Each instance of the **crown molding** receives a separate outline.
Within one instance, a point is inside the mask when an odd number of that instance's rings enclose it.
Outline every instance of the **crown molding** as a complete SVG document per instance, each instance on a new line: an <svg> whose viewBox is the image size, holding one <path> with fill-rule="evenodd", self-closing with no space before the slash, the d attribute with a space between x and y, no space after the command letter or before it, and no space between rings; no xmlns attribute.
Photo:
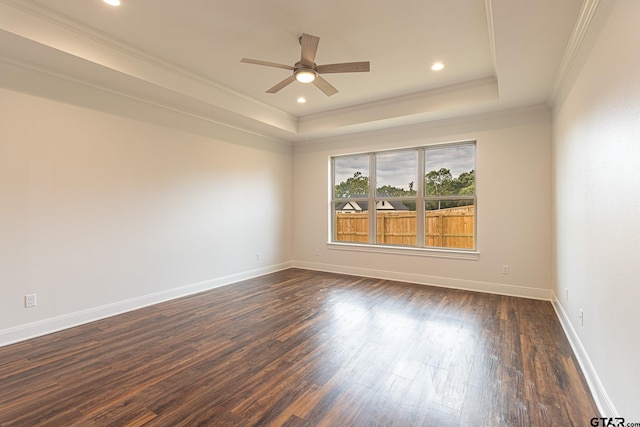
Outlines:
<svg viewBox="0 0 640 427"><path fill-rule="evenodd" d="M154 124L183 130L231 143L273 150L290 149L291 143L283 138L277 138L267 132L251 130L249 126L233 125L230 120L225 121L217 119L217 114L207 114L203 109L190 108L188 99L180 105L162 100L154 100L147 96L135 94L97 84L69 74L57 72L49 68L26 62L21 59L11 58L5 55L0 55L0 87L5 89L128 118Z"/></svg>
<svg viewBox="0 0 640 427"><path fill-rule="evenodd" d="M569 40L564 52L559 68L551 88L551 91L548 97L548 101L550 105L554 104L563 86L573 67L576 58L583 44L586 35L590 28L595 14L600 4L600 0L584 0L583 4Z"/></svg>
<svg viewBox="0 0 640 427"><path fill-rule="evenodd" d="M417 92L299 117L229 88L208 78L135 48L81 22L64 16L44 6L25 0L0 0L0 56L11 61L13 65L30 70L32 82L39 75L65 79L68 85L77 84L76 99L86 106L99 103L91 99L82 100L79 95L89 87L99 96L98 88L108 97L118 96L157 107L214 124L293 144L339 135L360 133L390 127L409 126L416 123L435 121L467 114L473 114L479 110L490 111L518 106L505 97L498 78L495 25L499 23L499 2L484 0L488 34L493 69L491 75L434 89ZM600 0L585 0L554 87L554 96L568 73L597 6ZM36 85L48 93L57 92L59 100L66 102L67 96L36 81ZM33 89L25 91L37 95ZM17 86L26 87L24 81ZM113 104L108 98L104 103Z"/></svg>
<svg viewBox="0 0 640 427"><path fill-rule="evenodd" d="M495 33L493 15L493 11L492 0L485 0L485 4L487 24L487 29L489 40L489 44L491 59L493 75L497 77L497 57L495 41Z"/></svg>
<svg viewBox="0 0 640 427"><path fill-rule="evenodd" d="M498 101L498 84L494 76L488 77L395 97L380 100L302 117L299 120L298 134L307 138L327 137L331 132L350 130L362 131L388 126L391 119L397 123L408 124L428 120L430 116L435 116L444 112L477 104Z"/></svg>
<svg viewBox="0 0 640 427"><path fill-rule="evenodd" d="M313 138L348 132L361 132L389 125L392 120L397 125L432 119L439 109L449 110L472 103L492 101L497 98L497 83L493 77L410 94L306 116L300 118L230 89L209 79L132 47L78 21L31 2L12 0L0 0L0 31L0 37L5 42L0 54L14 66L30 70L32 79L36 75L55 77L77 85L99 89L111 96L115 94L133 100L205 120L217 126L226 126L293 143ZM76 103L82 102L79 94L86 89L79 88L76 92ZM58 98L64 101L67 97L63 95ZM85 104L96 103L88 100Z"/></svg>
<svg viewBox="0 0 640 427"><path fill-rule="evenodd" d="M119 52L123 55L131 57L163 70L197 81L202 84L233 95L264 108L283 113L281 110L248 96L233 90L201 75L192 72L180 67L174 63L168 62L114 39L103 33L78 21L65 17L50 10L33 4L28 5L14 0L0 0L0 4L6 4L36 18L62 28L79 36L83 39L89 40Z"/></svg>
<svg viewBox="0 0 640 427"><path fill-rule="evenodd" d="M297 117L230 89L213 81L138 50L115 40L96 30L89 28L84 24L61 16L45 8L13 0L0 0L0 29L10 34L54 50L57 55L64 53L70 62L79 58L103 68L102 73L106 70L120 74L194 99L200 102L275 128L275 133L282 131L295 137L297 130ZM42 57L40 67L46 67L48 58Z"/></svg>

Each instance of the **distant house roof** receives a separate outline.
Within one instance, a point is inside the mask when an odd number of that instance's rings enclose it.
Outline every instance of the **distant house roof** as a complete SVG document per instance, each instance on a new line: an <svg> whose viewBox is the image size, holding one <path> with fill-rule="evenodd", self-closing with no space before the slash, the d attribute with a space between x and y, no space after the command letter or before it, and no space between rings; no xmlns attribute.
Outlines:
<svg viewBox="0 0 640 427"><path fill-rule="evenodd" d="M360 201L361 202L350 201L346 201L348 202L343 202L337 205L335 210L340 211L349 211L353 212L360 211L366 211L368 203Z"/></svg>
<svg viewBox="0 0 640 427"><path fill-rule="evenodd" d="M357 212L368 211L368 201L346 201L336 206L336 211ZM387 210L406 211L410 209L401 202L399 201L393 201L379 200L376 204L376 210Z"/></svg>

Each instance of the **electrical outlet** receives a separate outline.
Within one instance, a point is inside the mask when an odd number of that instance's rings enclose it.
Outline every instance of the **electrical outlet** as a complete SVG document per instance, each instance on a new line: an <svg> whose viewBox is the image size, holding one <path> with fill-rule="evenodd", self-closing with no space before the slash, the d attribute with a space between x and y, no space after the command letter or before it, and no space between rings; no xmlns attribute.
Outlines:
<svg viewBox="0 0 640 427"><path fill-rule="evenodd" d="M569 292L568 288L565 288L565 301L568 301L569 299Z"/></svg>
<svg viewBox="0 0 640 427"><path fill-rule="evenodd" d="M579 314L580 321L580 325L583 326L584 326L584 314L583 309L580 309L580 316Z"/></svg>
<svg viewBox="0 0 640 427"><path fill-rule="evenodd" d="M509 265L502 265L502 268L501 273L505 275L509 274Z"/></svg>
<svg viewBox="0 0 640 427"><path fill-rule="evenodd" d="M261 253L259 252L257 252L256 259L258 261L262 260L261 259Z"/></svg>
<svg viewBox="0 0 640 427"><path fill-rule="evenodd" d="M31 308L36 306L36 294L29 294L24 296L24 304L25 308Z"/></svg>
<svg viewBox="0 0 640 427"><path fill-rule="evenodd" d="M315 256L320 256L320 251L319 249L315 249Z"/></svg>

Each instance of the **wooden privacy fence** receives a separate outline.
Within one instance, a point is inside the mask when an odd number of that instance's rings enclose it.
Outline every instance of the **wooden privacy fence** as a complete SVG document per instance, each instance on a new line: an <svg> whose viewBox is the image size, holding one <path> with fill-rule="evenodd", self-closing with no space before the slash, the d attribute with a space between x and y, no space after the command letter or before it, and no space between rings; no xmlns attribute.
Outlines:
<svg viewBox="0 0 640 427"><path fill-rule="evenodd" d="M441 247L474 249L475 219L475 206L465 206L431 211L426 211L425 226L425 244L429 247ZM416 211L378 211L376 219L376 243L381 244L404 245L416 246ZM368 212L361 213L336 213L336 241L359 242L368 242Z"/></svg>
<svg viewBox="0 0 640 427"><path fill-rule="evenodd" d="M457 248L474 249L475 220L475 205L467 206L430 211L426 212L425 224L426 246Z"/></svg>

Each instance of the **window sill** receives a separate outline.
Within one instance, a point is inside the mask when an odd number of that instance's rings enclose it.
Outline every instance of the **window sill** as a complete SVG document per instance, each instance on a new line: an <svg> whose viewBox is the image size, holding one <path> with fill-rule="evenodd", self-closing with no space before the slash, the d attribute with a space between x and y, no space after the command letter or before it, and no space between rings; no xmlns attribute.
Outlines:
<svg viewBox="0 0 640 427"><path fill-rule="evenodd" d="M359 252L376 253L401 255L442 258L472 260L479 260L479 251L470 250L443 249L408 247L377 245L354 243L347 243L327 242L327 248L331 250L338 250Z"/></svg>

